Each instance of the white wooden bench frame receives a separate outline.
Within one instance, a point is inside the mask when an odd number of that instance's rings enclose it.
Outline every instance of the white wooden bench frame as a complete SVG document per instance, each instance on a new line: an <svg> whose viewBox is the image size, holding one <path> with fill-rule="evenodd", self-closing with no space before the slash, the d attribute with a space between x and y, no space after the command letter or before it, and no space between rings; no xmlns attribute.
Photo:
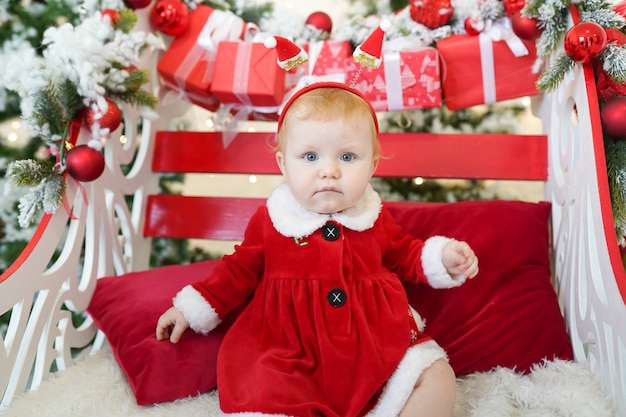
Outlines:
<svg viewBox="0 0 626 417"><path fill-rule="evenodd" d="M72 220L64 210L43 217L32 240L20 257L0 278L0 315L12 309L11 321L0 351L0 410L7 408L15 395L38 386L49 374L52 368L63 369L71 364L72 348L87 346L94 338L93 349L98 349L105 339L89 319L77 328L72 325L70 313L64 306L76 311L85 311L99 277L147 269L150 255L150 239L143 236L147 196L157 192L159 175L151 170L155 133L166 127L169 119L182 114L188 107L179 101L162 100L158 110L159 120L142 120L142 132L136 129L139 113L131 108L124 108L127 143L111 140L105 148L107 168L101 178L85 186L87 203L73 182L68 183L67 196L76 219ZM554 284L559 295L577 361L587 363L616 402L618 414L626 415L626 326L622 325L626 314L626 279L614 232L598 106L591 67L578 65L556 91L535 99L535 111L542 118L548 146L548 173L545 185L545 200L552 202ZM157 57L147 55L145 65L153 69ZM131 171L124 175L120 166L132 163ZM133 196L132 211L126 205L125 196ZM146 30L146 16L136 28ZM159 95L158 84L150 87ZM80 136L79 143L87 140L86 136Z"/></svg>

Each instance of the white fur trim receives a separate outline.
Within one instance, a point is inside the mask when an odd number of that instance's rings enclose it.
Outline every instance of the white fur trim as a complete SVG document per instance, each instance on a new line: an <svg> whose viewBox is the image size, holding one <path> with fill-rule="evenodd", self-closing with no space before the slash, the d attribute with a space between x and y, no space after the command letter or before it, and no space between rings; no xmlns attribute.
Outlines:
<svg viewBox="0 0 626 417"><path fill-rule="evenodd" d="M431 287L440 289L457 287L463 284L467 280L464 275L451 276L447 271L442 261L442 254L444 246L453 239L442 236L434 236L427 239L423 248L421 260L425 274Z"/></svg>
<svg viewBox="0 0 626 417"><path fill-rule="evenodd" d="M431 340L416 345L410 348L406 353L395 371L387 382L382 394L374 408L365 417L387 417L396 416L401 412L414 389L418 379L424 370L433 364L438 359L448 359L445 352L435 341Z"/></svg>
<svg viewBox="0 0 626 417"><path fill-rule="evenodd" d="M339 223L348 228L357 231L363 231L372 228L378 217L382 208L382 202L378 193L368 184L363 197L356 205L338 213L333 214L332 218Z"/></svg>
<svg viewBox="0 0 626 417"><path fill-rule="evenodd" d="M207 334L222 322L215 310L197 290L190 285L187 285L174 297L173 302L174 306L181 312L193 330L198 333Z"/></svg>
<svg viewBox="0 0 626 417"><path fill-rule="evenodd" d="M382 207L381 199L377 192L368 184L364 197L354 206L339 213L329 214L316 213L303 207L296 201L287 184L280 184L271 194L266 203L270 217L274 226L278 232L285 236L299 238L305 237L311 234L329 221L333 220L352 230L361 231L371 228L377 219Z"/></svg>

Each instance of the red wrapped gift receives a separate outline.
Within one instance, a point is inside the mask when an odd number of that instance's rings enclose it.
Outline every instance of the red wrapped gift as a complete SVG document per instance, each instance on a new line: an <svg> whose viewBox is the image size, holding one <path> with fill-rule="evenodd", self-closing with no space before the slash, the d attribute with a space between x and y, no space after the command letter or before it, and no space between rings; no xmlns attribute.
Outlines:
<svg viewBox="0 0 626 417"><path fill-rule="evenodd" d="M221 41L239 39L244 32L245 23L242 19L230 12L223 12L204 5L199 5L189 16L189 24L186 31L174 39L159 61L157 69L165 87L179 94L190 101L211 111L215 111L219 105L219 101L210 91L218 45Z"/></svg>
<svg viewBox="0 0 626 417"><path fill-rule="evenodd" d="M345 66L345 59L352 55L352 47L350 43L346 41L325 40L308 43L302 47L307 53L308 57L308 61L298 67L291 70L286 73L286 99L291 94L308 84L315 82L323 82L330 81L346 83Z"/></svg>
<svg viewBox="0 0 626 417"><path fill-rule="evenodd" d="M280 105L285 93L285 71L277 65L277 54L275 48L268 48L261 42L221 42L218 47L215 70L211 91L223 103L237 103L257 107L276 107ZM260 110L265 113L270 113L268 108Z"/></svg>
<svg viewBox="0 0 626 417"><path fill-rule="evenodd" d="M374 109L378 111L391 111L437 107L442 104L438 52L433 48L422 48L416 51L411 51L384 53L381 66L377 69L362 67L351 58L345 59L347 81L354 84L370 101Z"/></svg>
<svg viewBox="0 0 626 417"><path fill-rule="evenodd" d="M309 57L309 61L305 65L308 74L314 76L324 76L332 74L338 74L345 75L345 58L350 57L352 53L352 47L350 43L346 41L327 40L308 43L305 47Z"/></svg>
<svg viewBox="0 0 626 417"><path fill-rule="evenodd" d="M524 41L514 36L504 40L494 41L492 37L483 32L477 36L463 35L455 35L435 43L442 57L442 77L444 102L451 111L481 104L490 104L500 101L539 94L536 84L539 74L532 71L536 58L536 49L534 41Z"/></svg>

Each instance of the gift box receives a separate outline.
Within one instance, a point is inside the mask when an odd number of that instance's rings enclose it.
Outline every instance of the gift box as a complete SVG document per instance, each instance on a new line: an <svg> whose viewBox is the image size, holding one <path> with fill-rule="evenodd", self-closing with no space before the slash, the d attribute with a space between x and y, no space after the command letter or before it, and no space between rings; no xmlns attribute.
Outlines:
<svg viewBox="0 0 626 417"><path fill-rule="evenodd" d="M440 52L442 60L442 86L445 105L451 110L461 109L481 104L489 104L510 99L539 94L536 84L539 74L532 71L536 58L536 49L534 41L524 41L516 37L505 40L495 41L489 36L482 33L478 36L464 35L455 35L437 42L436 47Z"/></svg>
<svg viewBox="0 0 626 417"><path fill-rule="evenodd" d="M345 60L347 81L354 84L357 89L364 93L376 111L393 111L413 109L420 109L441 106L442 101L440 75L440 68L438 60L438 52L433 48L422 48L415 51L391 52L383 54L382 64L376 69L360 66L351 57Z"/></svg>
<svg viewBox="0 0 626 417"><path fill-rule="evenodd" d="M326 82L330 81L344 83L346 82L345 65L345 61L347 57L351 56L353 48L349 42L345 41L326 40L307 43L301 47L307 52L308 60L303 64L286 72L286 92L284 102L288 99L291 94L303 87L314 82Z"/></svg>
<svg viewBox="0 0 626 417"><path fill-rule="evenodd" d="M242 19L229 12L223 12L204 5L198 5L196 9L190 13L188 27L185 32L173 39L170 45L160 59L157 68L162 84L168 89L178 93L186 99L211 111L215 111L220 104L218 99L211 93L210 89L213 77L218 44L225 40L232 40L240 38L244 32L245 24Z"/></svg>
<svg viewBox="0 0 626 417"><path fill-rule="evenodd" d="M314 76L324 76L334 74L340 74L345 75L345 59L351 56L353 48L349 42L345 41L327 40L323 41L319 41L306 44L304 48L310 58L304 66L308 74Z"/></svg>
<svg viewBox="0 0 626 417"><path fill-rule="evenodd" d="M215 69L211 91L224 104L235 103L256 107L268 107L279 106L284 98L285 90L285 71L277 65L277 54L275 48L268 48L261 42L221 42L218 47ZM266 113L270 113L269 109L261 109Z"/></svg>

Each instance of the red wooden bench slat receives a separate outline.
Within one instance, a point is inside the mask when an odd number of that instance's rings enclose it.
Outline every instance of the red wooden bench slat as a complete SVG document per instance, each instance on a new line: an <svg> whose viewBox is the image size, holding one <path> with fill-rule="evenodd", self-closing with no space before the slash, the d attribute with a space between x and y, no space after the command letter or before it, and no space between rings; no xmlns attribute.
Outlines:
<svg viewBox="0 0 626 417"><path fill-rule="evenodd" d="M546 181L548 168L546 135L482 134L381 133L381 141L384 155L388 157L382 160L376 175L387 177L410 177L476 179L532 180ZM162 131L158 132L152 170L159 172L228 173L253 174L279 174L272 150L268 146L276 134L265 132L240 132L228 146L224 149L221 132Z"/></svg>
<svg viewBox="0 0 626 417"><path fill-rule="evenodd" d="M242 241L248 220L260 205L265 204L265 198L189 196L168 194L149 195L144 235L153 237L210 239L236 241ZM433 203L401 202L385 202L387 206L402 206Z"/></svg>
<svg viewBox="0 0 626 417"><path fill-rule="evenodd" d="M168 194L149 195L145 220L144 235L152 237L187 238L227 240L238 241L242 239L249 219L259 206L265 203L265 199L261 198L211 197L188 196Z"/></svg>
<svg viewBox="0 0 626 417"><path fill-rule="evenodd" d="M503 134L427 134L388 133L380 135L384 156L375 176L392 177L405 177L538 180L545 181L547 177L547 139L544 135L526 136ZM158 133L152 169L157 172L266 174L279 174L270 145L275 133L240 133L225 149L220 132L163 131ZM198 238L240 241L249 218L264 199L183 196L179 195L151 195L148 201L144 232L147 237Z"/></svg>

